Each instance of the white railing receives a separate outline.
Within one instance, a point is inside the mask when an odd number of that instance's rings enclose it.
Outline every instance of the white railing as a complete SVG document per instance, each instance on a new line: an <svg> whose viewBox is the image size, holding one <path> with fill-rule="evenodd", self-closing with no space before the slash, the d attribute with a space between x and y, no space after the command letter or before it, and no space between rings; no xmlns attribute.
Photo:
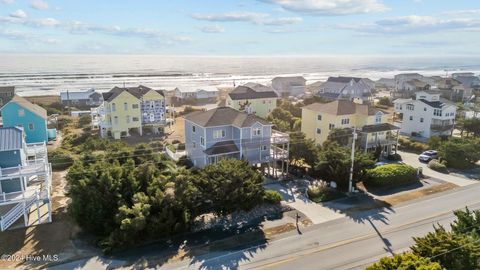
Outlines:
<svg viewBox="0 0 480 270"><path fill-rule="evenodd" d="M39 162L35 161L27 161L27 165L7 168L0 168L0 181L3 180L16 179L14 178L27 177L37 175L46 175L50 172L48 163L43 162Z"/></svg>
<svg viewBox="0 0 480 270"><path fill-rule="evenodd" d="M3 231L7 229L14 223L36 202L40 199L40 195L37 189L34 194L25 201L23 202L18 203L16 206L11 209L4 215L0 217L0 230Z"/></svg>
<svg viewBox="0 0 480 270"><path fill-rule="evenodd" d="M172 160L177 161L182 157L186 155L186 151L178 151L178 150L175 152L171 151L167 146L166 148L166 153Z"/></svg>

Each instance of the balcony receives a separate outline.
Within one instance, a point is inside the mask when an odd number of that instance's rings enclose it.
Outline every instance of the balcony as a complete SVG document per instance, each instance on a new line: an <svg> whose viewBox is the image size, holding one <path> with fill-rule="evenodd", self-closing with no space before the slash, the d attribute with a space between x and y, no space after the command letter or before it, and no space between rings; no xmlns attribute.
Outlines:
<svg viewBox="0 0 480 270"><path fill-rule="evenodd" d="M366 143L365 144L367 149L373 148L379 146L377 145L384 146L391 145L395 145L397 144L397 140L395 139L385 139L381 140L371 140Z"/></svg>
<svg viewBox="0 0 480 270"><path fill-rule="evenodd" d="M432 124L430 127L431 130L441 132L445 131L449 131L453 129L454 127L454 125L453 124L445 125L438 125Z"/></svg>

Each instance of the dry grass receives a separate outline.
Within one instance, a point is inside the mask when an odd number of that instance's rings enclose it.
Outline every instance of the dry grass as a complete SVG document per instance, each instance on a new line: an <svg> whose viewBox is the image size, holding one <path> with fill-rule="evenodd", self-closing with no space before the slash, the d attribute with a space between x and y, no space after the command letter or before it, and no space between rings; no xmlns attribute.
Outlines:
<svg viewBox="0 0 480 270"><path fill-rule="evenodd" d="M33 103L37 104L50 105L53 103L60 102L60 96L52 95L48 95L50 96L34 96L26 97L26 99Z"/></svg>
<svg viewBox="0 0 480 270"><path fill-rule="evenodd" d="M384 201L391 205L393 205L419 198L433 194L442 192L458 187L457 185L450 183L445 183L437 185L436 185L432 187L422 189L410 192L407 192L402 194L389 196L384 199Z"/></svg>

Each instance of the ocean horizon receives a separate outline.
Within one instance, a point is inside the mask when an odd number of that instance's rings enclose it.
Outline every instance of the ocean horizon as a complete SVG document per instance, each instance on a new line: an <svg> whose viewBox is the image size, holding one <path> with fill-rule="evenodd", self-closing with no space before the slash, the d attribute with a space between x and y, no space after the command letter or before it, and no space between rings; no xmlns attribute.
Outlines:
<svg viewBox="0 0 480 270"><path fill-rule="evenodd" d="M0 86L11 85L16 86L17 93L23 96L56 95L65 90L83 90L94 88L101 92L107 91L116 86L135 86L141 84L157 89L170 90L178 86L201 86L210 85L220 87L230 87L250 82L267 83L276 76L305 76L308 84L318 81L324 81L330 76L352 76L369 78L375 80L382 78L392 78L396 73L415 72L430 76L446 76L453 72L469 72L480 73L480 57L462 56L446 56L442 57L426 56L176 56L154 55L85 55L41 54L37 55L23 54L0 54Z"/></svg>

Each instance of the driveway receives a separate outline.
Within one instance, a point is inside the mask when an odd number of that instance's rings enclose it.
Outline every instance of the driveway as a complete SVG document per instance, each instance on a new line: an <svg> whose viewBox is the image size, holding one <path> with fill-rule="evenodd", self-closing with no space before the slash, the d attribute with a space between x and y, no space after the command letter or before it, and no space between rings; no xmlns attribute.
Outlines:
<svg viewBox="0 0 480 270"><path fill-rule="evenodd" d="M290 184L294 182L289 182L290 185L288 187L282 184L278 183L271 184L265 185L265 188L275 190L279 192L282 196L286 204L291 207L301 212L311 220L313 224L318 224L333 220L340 218L345 217L345 215L334 210L321 204L318 204L308 199L304 194L304 188L299 188L294 184ZM301 183L307 180L300 180Z"/></svg>
<svg viewBox="0 0 480 270"><path fill-rule="evenodd" d="M421 163L418 159L418 154L415 154L406 152L398 151L398 154L402 155L403 162L416 168L421 167L423 171L423 174L435 178L440 179L444 181L452 183L459 186L466 186L480 182L473 180L449 174L440 173L429 168L426 163Z"/></svg>

